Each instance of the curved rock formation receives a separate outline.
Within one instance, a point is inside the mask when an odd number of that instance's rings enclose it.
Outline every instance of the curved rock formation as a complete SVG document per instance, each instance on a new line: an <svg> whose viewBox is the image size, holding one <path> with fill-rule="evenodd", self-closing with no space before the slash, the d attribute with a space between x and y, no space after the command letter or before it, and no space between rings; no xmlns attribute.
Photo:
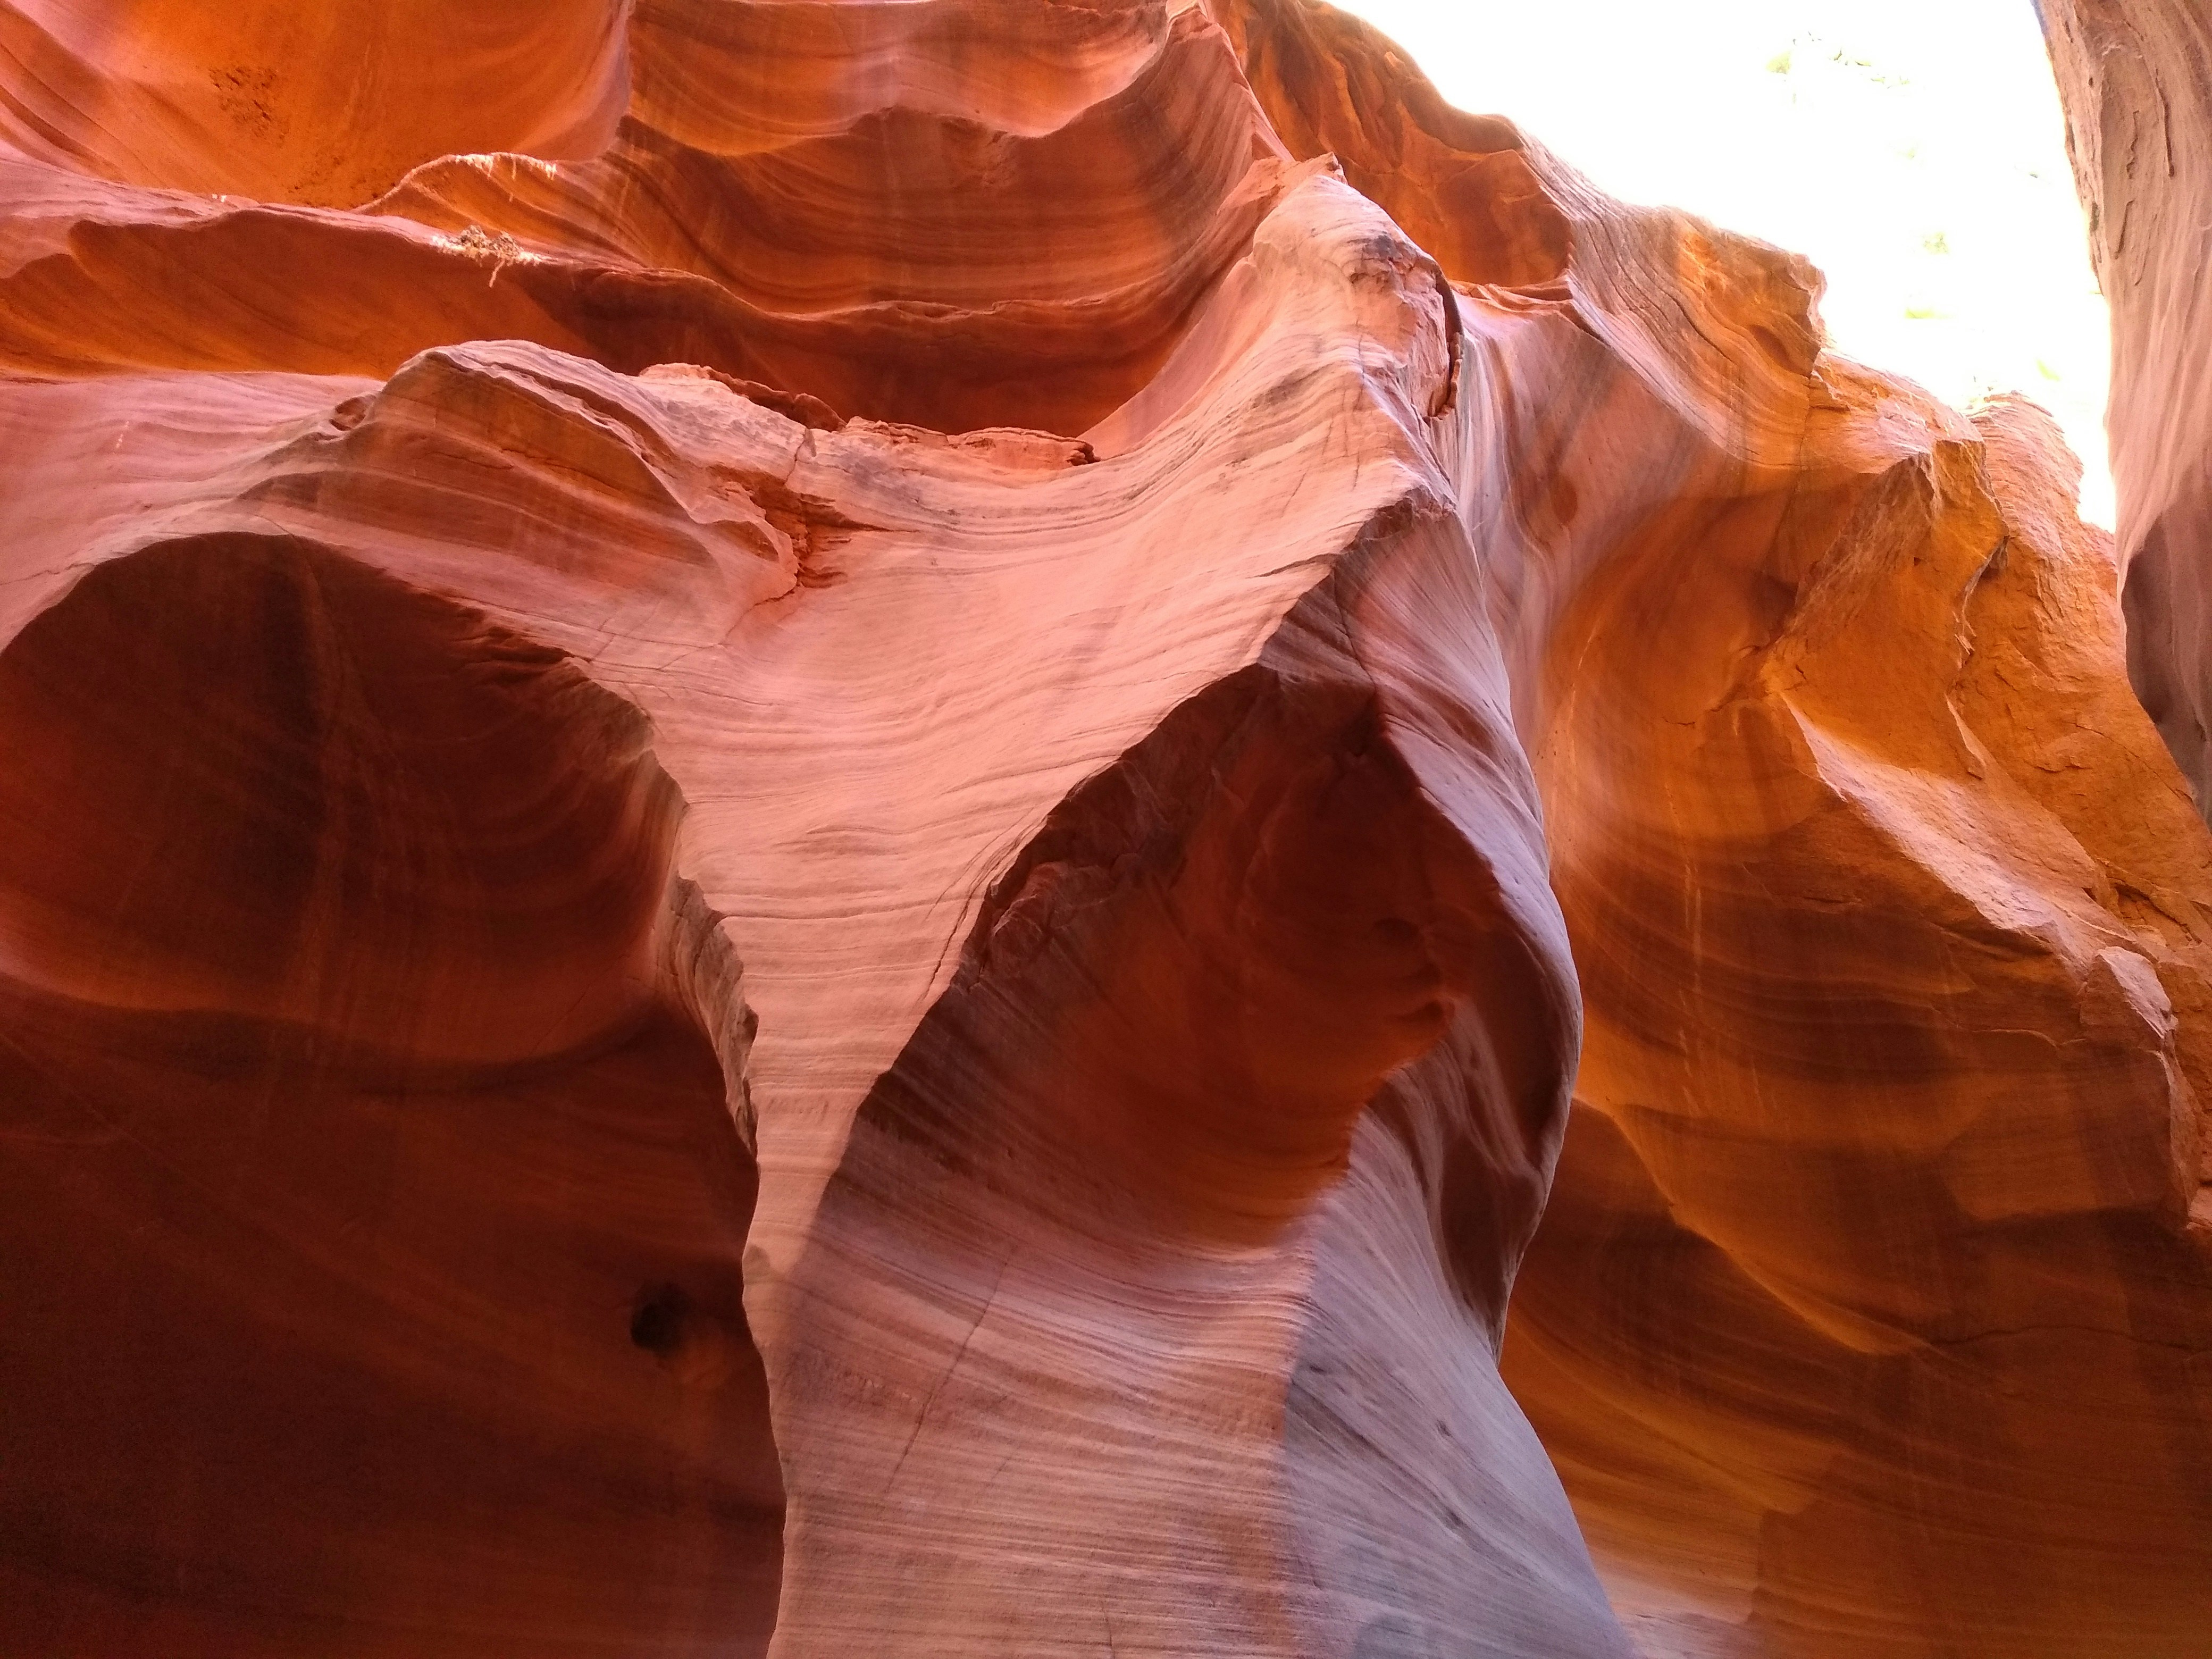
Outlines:
<svg viewBox="0 0 2212 1659"><path fill-rule="evenodd" d="M595 158L438 161L360 211L189 198L32 154L11 163L9 428L8 731L32 761L10 791L0 922L24 1066L12 1253L52 1291L9 1337L8 1605L54 1651L1400 1651L1472 1639L1498 1655L1623 1650L1555 1478L1495 1372L1505 1294L1556 1151L1579 1023L1571 973L1487 613L1431 426L1455 397L1455 304L1432 263L1326 169L1285 155L1202 15L968 5L641 7L629 30L629 113ZM117 1473L78 1480L85 1440Z"/></svg>
<svg viewBox="0 0 2212 1659"><path fill-rule="evenodd" d="M597 1651L721 1651L772 1626L784 1502L763 1371L742 1304L741 1253L757 1175L729 1121L713 1046L653 999L651 950L679 805L639 717L553 653L448 601L297 538L223 532L169 538L90 568L0 654L5 918L6 1255L16 1292L6 1352L9 1645L19 1652Z"/></svg>
<svg viewBox="0 0 2212 1659"><path fill-rule="evenodd" d="M1823 351L1810 267L1685 217L1609 204L1503 122L1453 112L1374 34L1304 0L775 2L341 11L326 35L258 0L222 20L14 3L0 40L0 482L1 1265L28 1290L0 1335L0 1634L28 1654L1610 1655L1657 1654L2193 1652L2212 1550L2212 1281L2198 1189L2212 843L2122 678L2111 548L2074 519L2063 450L2025 404L1964 418ZM267 130L227 143L219 76L276 58ZM341 170L314 168L350 97L376 109Z"/></svg>
<svg viewBox="0 0 2212 1659"><path fill-rule="evenodd" d="M1508 131L1449 123L1379 36L1304 7L1255 1L1240 11L1244 58L1279 131L1324 139L1408 223L1455 179L1509 153L1545 183L1573 257L1552 289L1463 289L1466 445L1455 495L1488 570L1588 1012L1575 1114L1546 1220L1516 1291L1505 1372L1562 1471L1617 1608L1647 1652L1670 1655L2199 1654L2212 1622L2212 1194L2202 1186L2212 1080L2212 845L2125 680L2112 545L2074 515L2077 470L2040 410L2002 402L1968 421L1818 349L1817 279L1800 264L1669 214L1612 206Z"/></svg>
<svg viewBox="0 0 2212 1659"><path fill-rule="evenodd" d="M2212 205L2212 21L2185 0L2038 0L2067 117L2069 149L2090 224L2090 246L2113 319L2113 386L2106 420L2118 502L2130 678L2205 811L2212 808L2212 323L2202 279Z"/></svg>
<svg viewBox="0 0 2212 1659"><path fill-rule="evenodd" d="M512 151L547 159L586 159L611 140L628 94L624 8L605 0L502 0L459 9L433 0L340 0L308 9L264 4L210 7L168 0L8 0L0 6L0 54L8 88L0 99L0 143L29 156L104 179L161 190L336 208L350 208L389 188L412 167L453 153Z"/></svg>

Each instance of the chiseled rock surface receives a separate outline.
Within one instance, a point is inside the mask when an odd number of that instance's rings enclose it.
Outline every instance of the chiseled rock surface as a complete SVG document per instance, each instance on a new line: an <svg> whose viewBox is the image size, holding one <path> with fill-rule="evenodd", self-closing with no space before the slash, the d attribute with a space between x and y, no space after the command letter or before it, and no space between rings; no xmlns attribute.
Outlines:
<svg viewBox="0 0 2212 1659"><path fill-rule="evenodd" d="M2202 1652L2212 1565L2212 1295L2199 1191L2212 844L2124 678L2112 546L2073 518L2069 458L2026 404L1965 418L1822 351L1810 268L1679 216L1609 204L1500 121L1450 112L1374 34L1304 0L975 0L107 8L5 0L0 22L0 1647L33 1655L1605 1655Z"/></svg>

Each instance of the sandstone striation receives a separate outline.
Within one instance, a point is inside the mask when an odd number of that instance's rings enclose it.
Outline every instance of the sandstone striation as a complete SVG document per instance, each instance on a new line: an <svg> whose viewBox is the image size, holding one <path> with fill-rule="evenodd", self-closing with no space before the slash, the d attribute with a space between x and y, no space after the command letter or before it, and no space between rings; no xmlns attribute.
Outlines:
<svg viewBox="0 0 2212 1659"><path fill-rule="evenodd" d="M1617 1608L1650 1653L1734 1654L2201 1653L2212 1607L2212 1412L2206 1175L2208 849L2185 790L2125 684L2112 546L2074 516L2078 469L2033 406L2002 401L1967 420L1820 349L1810 271L1675 216L1610 206L1529 149L1575 250L1560 292L1463 291L1471 444L1459 498L1490 574L1588 1013L1575 1113L1547 1218L1516 1291L1505 1371L1564 1474ZM1291 66L1354 58L1380 85L1408 76L1378 38L1294 6L1253 8L1244 52L1281 130L1317 132L1391 191L1432 198L1462 132L1392 124L1434 103L1418 82L1401 99Z"/></svg>
<svg viewBox="0 0 2212 1659"><path fill-rule="evenodd" d="M2114 548L2073 514L2074 463L2030 404L1960 415L1824 350L1811 267L1678 214L1610 203L1504 121L1453 112L1380 36L1306 0L659 0L537 7L102 8L0 5L0 1635L24 1654L1736 1656L2201 1653L2212 1622L2212 1203L2199 1188L2212 1085L2212 838L2126 679Z"/></svg>
<svg viewBox="0 0 2212 1659"><path fill-rule="evenodd" d="M2039 9L2067 114L2069 149L2089 222L2091 250L2113 320L2113 387L2106 419L2118 502L2130 678L2201 803L2212 798L2212 325L2202 281L2212 206L2212 21L2186 0L2039 0Z"/></svg>

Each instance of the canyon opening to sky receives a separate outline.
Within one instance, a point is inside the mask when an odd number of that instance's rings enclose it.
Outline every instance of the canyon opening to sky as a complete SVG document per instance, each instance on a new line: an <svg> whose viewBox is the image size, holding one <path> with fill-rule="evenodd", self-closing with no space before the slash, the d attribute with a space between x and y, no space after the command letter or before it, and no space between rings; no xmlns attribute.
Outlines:
<svg viewBox="0 0 2212 1659"><path fill-rule="evenodd" d="M1346 8L1392 36L1461 109L1501 114L1622 200L1684 207L1720 226L1808 255L1828 278L1821 308L1835 350L1911 379L1955 407L2001 392L2025 395L2050 410L2084 465L2083 516L2110 528L2115 505L2103 422L2110 375L2110 327L2065 148L2064 116L2032 0L1715 0L1663 8L1638 0L1558 0L1535 7L1505 0L1351 0Z"/></svg>
<svg viewBox="0 0 2212 1659"><path fill-rule="evenodd" d="M2212 1659L2212 13L2175 0L1705 0L1683 6L1194 0L0 0L0 1659Z"/></svg>

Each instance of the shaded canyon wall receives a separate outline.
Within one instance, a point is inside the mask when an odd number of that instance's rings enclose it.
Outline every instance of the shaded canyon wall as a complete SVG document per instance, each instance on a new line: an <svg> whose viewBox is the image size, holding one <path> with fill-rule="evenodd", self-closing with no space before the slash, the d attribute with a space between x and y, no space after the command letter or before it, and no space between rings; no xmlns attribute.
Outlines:
<svg viewBox="0 0 2212 1659"><path fill-rule="evenodd" d="M2117 553L2074 514L2075 465L2031 404L1960 414L1826 350L1806 262L1671 212L1613 204L1503 120L1452 111L1381 36L1306 0L784 3L190 9L0 2L0 1636L24 1654L1749 1656L2205 1653L2212 1632L2212 1206L2201 1189L2212 1081L2212 839L2127 678Z"/></svg>

